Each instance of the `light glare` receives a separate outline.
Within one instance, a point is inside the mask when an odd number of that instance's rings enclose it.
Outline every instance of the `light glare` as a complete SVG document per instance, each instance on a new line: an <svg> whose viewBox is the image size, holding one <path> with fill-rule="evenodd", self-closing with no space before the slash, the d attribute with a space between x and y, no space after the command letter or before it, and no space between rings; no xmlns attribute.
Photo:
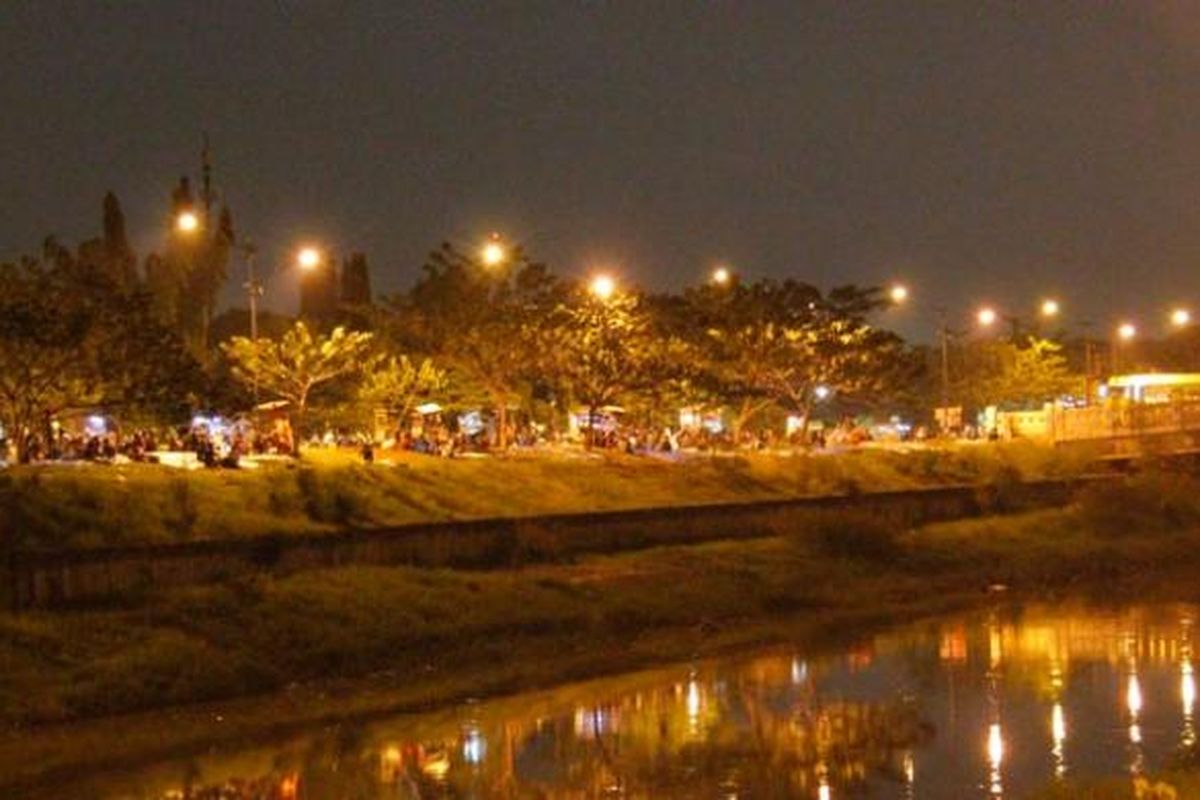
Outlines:
<svg viewBox="0 0 1200 800"><path fill-rule="evenodd" d="M997 319L997 312L992 308L988 307L984 307L977 312L977 319L980 325L984 327L989 327L995 323Z"/></svg>
<svg viewBox="0 0 1200 800"><path fill-rule="evenodd" d="M590 290L594 296L602 300L607 300L613 295L616 289L616 284L614 280L610 275L602 274L593 278L590 285Z"/></svg>
<svg viewBox="0 0 1200 800"><path fill-rule="evenodd" d="M192 233L198 230L200 226L200 221L198 216L195 212L189 211L184 211L179 213L176 219L176 229L183 233Z"/></svg>
<svg viewBox="0 0 1200 800"><path fill-rule="evenodd" d="M297 258L299 266L305 270L311 270L317 267L321 262L321 253L317 248L310 246L305 246L299 252Z"/></svg>
<svg viewBox="0 0 1200 800"><path fill-rule="evenodd" d="M894 284L890 290L890 298L893 303L898 304L905 302L909 296L909 291L907 287L901 284Z"/></svg>
<svg viewBox="0 0 1200 800"><path fill-rule="evenodd" d="M498 235L493 234L492 238L483 246L481 253L482 262L487 266L496 266L502 263L506 259L507 255L505 248L500 242Z"/></svg>
<svg viewBox="0 0 1200 800"><path fill-rule="evenodd" d="M1120 325L1117 330L1117 334L1120 339L1128 341L1134 338L1137 333L1137 329L1134 324L1126 322Z"/></svg>

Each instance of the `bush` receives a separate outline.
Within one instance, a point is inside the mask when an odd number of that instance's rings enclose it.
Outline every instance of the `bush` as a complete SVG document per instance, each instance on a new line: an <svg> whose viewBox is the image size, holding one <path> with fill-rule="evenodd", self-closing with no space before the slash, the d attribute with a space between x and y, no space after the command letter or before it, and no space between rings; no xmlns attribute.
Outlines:
<svg viewBox="0 0 1200 800"><path fill-rule="evenodd" d="M860 511L840 510L829 510L805 515L799 531L792 537L797 541L811 544L820 555L854 560L875 561L891 560L900 555L900 529L895 523L878 516L870 515Z"/></svg>

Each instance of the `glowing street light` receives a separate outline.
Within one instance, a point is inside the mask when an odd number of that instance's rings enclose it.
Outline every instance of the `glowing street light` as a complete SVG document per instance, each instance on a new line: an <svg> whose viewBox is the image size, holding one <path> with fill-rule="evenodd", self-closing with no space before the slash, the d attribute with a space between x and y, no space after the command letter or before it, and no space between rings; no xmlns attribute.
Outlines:
<svg viewBox="0 0 1200 800"><path fill-rule="evenodd" d="M490 267L498 266L506 260L507 256L507 252L498 233L493 233L483 247L480 253L481 259L484 265Z"/></svg>
<svg viewBox="0 0 1200 800"><path fill-rule="evenodd" d="M1055 317L1059 314L1061 309L1058 301L1054 299L1044 299L1040 306L1040 312L1042 317L1047 318L1051 318Z"/></svg>
<svg viewBox="0 0 1200 800"><path fill-rule="evenodd" d="M892 303L897 304L905 303L909 296L909 290L904 284L895 284L890 288L889 295Z"/></svg>
<svg viewBox="0 0 1200 800"><path fill-rule="evenodd" d="M616 290L616 284L614 279L610 276L606 274L599 274L592 279L589 288L591 293L600 300L605 301L612 297Z"/></svg>
<svg viewBox="0 0 1200 800"><path fill-rule="evenodd" d="M1137 334L1137 329L1135 325L1129 322L1126 322L1119 325L1116 332L1119 339L1126 341L1132 340Z"/></svg>
<svg viewBox="0 0 1200 800"><path fill-rule="evenodd" d="M178 232L186 234L190 234L196 232L200 227L200 218L194 211L188 210L184 210L177 215L175 221L175 227Z"/></svg>
<svg viewBox="0 0 1200 800"><path fill-rule="evenodd" d="M320 264L322 260L321 252L315 247L311 246L305 246L298 251L297 258L297 262L301 269L305 271L311 271L317 268Z"/></svg>
<svg viewBox="0 0 1200 800"><path fill-rule="evenodd" d="M1176 308L1171 313L1170 318L1171 324L1175 327L1180 328L1185 327L1191 323L1191 316L1190 311L1184 308Z"/></svg>
<svg viewBox="0 0 1200 800"><path fill-rule="evenodd" d="M998 314L992 307L984 307L978 311L976 317L979 325L985 328L992 326L998 320Z"/></svg>
<svg viewBox="0 0 1200 800"><path fill-rule="evenodd" d="M714 269L711 276L711 280L714 285L721 286L726 286L730 284L732 280L732 272L726 267L722 266Z"/></svg>

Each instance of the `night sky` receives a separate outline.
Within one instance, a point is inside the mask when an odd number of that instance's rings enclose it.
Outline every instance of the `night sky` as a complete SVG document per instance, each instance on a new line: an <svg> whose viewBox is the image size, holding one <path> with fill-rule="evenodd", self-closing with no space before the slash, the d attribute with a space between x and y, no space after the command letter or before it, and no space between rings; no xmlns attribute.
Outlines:
<svg viewBox="0 0 1200 800"><path fill-rule="evenodd" d="M377 287L387 292L411 284L428 249L445 238L471 243L499 229L566 273L608 267L627 280L661 290L700 280L720 260L748 275L792 276L823 285L904 279L917 300L894 319L904 331L929 334L938 304L963 312L985 299L1022 314L1044 293L1059 295L1070 318L1106 328L1119 317L1136 316L1148 333L1162 328L1168 304L1200 300L1200 4L1067 2L727 2L507 3L303 2L280 0L68 2L7 0L0 9L0 258L33 251L49 232L73 242L99 231L100 199L110 187L120 196L140 253L162 244L166 197L178 175L198 169L201 130L210 134L218 187L233 207L238 226L278 268L267 290L272 304L291 310L296 282L285 266L291 245L306 239L368 253Z"/></svg>

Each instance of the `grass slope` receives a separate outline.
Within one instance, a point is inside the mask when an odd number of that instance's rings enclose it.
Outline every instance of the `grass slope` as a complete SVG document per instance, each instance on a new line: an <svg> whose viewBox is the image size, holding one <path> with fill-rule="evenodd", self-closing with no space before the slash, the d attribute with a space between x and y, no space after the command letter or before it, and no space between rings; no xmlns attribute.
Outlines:
<svg viewBox="0 0 1200 800"><path fill-rule="evenodd" d="M440 520L762 500L853 491L876 491L973 482L994 482L1079 474L1088 460L1026 443L905 452L872 450L835 455L693 457L677 460L616 456L594 457L541 455L493 459L441 459L400 454L390 464L360 465L343 453L314 451L300 464L241 471L181 472L151 465L13 468L0 474L0 546L6 549L84 547L114 544L159 543L278 534L316 534L348 526L371 527Z"/></svg>

